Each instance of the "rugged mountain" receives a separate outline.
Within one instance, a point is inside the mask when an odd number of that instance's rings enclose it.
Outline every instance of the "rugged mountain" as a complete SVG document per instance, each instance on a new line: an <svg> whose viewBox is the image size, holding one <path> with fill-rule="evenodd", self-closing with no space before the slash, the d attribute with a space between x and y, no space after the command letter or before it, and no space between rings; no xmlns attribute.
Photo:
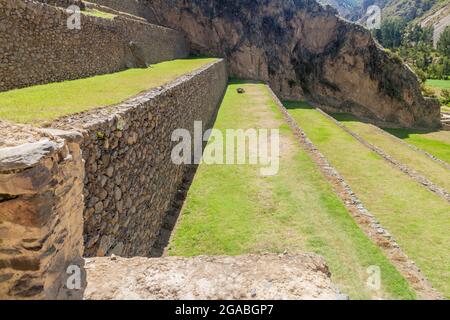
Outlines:
<svg viewBox="0 0 450 320"><path fill-rule="evenodd" d="M434 33L433 42L436 47L441 35L444 31L447 26L450 26L450 0L445 0L447 1L442 1L435 5L428 11L424 15L419 18L417 22L423 27L434 27Z"/></svg>
<svg viewBox="0 0 450 320"><path fill-rule="evenodd" d="M434 14L444 7L450 5L450 0L364 0L354 9L353 13L352 20L358 20L365 16L368 7L372 5L376 5L380 7L382 11L382 19L387 19L397 17L402 19L406 22L419 22Z"/></svg>
<svg viewBox="0 0 450 320"><path fill-rule="evenodd" d="M417 76L400 61L383 50L373 39L369 31L360 26L345 21L338 17L334 9L324 7L312 0L220 0L213 1L191 0L147 0L148 10L145 14L150 20L185 32L191 44L192 51L202 55L226 57L231 74L236 77L270 82L274 90L284 99L305 97L319 104L326 105L329 109L350 112L376 122L408 127L431 127L439 125L439 104L422 96Z"/></svg>
<svg viewBox="0 0 450 320"><path fill-rule="evenodd" d="M403 20L406 24L413 25L419 25L422 27L433 27L434 31L433 43L436 46L441 34L450 23L450 0L364 0L361 4L359 8L354 10L347 18L358 22L364 24L367 19L366 10L371 5L378 5L382 10L382 22L394 18Z"/></svg>

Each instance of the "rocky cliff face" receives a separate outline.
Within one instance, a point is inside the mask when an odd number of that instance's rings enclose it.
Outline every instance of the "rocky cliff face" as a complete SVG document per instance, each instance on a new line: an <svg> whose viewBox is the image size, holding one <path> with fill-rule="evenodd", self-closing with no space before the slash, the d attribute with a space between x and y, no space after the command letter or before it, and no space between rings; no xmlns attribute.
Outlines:
<svg viewBox="0 0 450 320"><path fill-rule="evenodd" d="M153 22L185 31L190 41L193 52L199 54L226 57L232 76L269 82L276 93L285 99L295 99L305 97L332 110L347 111L376 122L408 127L439 127L439 107L436 101L423 98L420 91L418 79L409 68L383 50L363 27L347 22L337 17L337 12L329 7L325 8L313 0L213 0L209 1L195 0L147 0L148 11L145 15Z"/></svg>

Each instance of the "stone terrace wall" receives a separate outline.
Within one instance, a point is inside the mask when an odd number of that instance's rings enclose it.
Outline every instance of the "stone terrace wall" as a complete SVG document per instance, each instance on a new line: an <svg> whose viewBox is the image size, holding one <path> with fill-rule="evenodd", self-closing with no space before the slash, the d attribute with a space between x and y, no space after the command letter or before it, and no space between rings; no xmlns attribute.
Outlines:
<svg viewBox="0 0 450 320"><path fill-rule="evenodd" d="M80 78L123 70L129 67L138 67L167 60L186 57L188 53L186 41L182 34L174 30L146 23L119 17L112 19L104 19L81 14L81 30L68 30L67 25L68 13L63 9L50 6L37 2L27 2L20 0L0 0L0 91L23 87L32 85Z"/></svg>
<svg viewBox="0 0 450 320"><path fill-rule="evenodd" d="M85 284L82 235L83 214L83 183L84 167L78 143L82 138L80 134L64 133L61 138L43 139L39 141L0 149L0 299L78 299L82 297ZM68 290L65 286L68 276L67 269L70 264L80 267L80 290ZM12 126L0 126L3 132L14 132ZM23 131L15 131L16 136L23 135Z"/></svg>
<svg viewBox="0 0 450 320"><path fill-rule="evenodd" d="M66 8L70 6L71 5L76 5L83 9L84 5L82 1L82 0L35 0L49 5L58 6Z"/></svg>
<svg viewBox="0 0 450 320"><path fill-rule="evenodd" d="M214 118L227 84L227 73L224 61L218 61L182 78L171 84L151 91L115 107L98 110L61 120L53 125L62 128L74 128L83 132L84 140L81 147L86 164L85 191L85 256L105 256L113 253L124 257L139 256L148 256L160 229L164 217L182 181L186 167L174 165L171 160L171 152L176 143L170 141L174 129L183 128L193 132L194 121L202 121L206 125Z"/></svg>

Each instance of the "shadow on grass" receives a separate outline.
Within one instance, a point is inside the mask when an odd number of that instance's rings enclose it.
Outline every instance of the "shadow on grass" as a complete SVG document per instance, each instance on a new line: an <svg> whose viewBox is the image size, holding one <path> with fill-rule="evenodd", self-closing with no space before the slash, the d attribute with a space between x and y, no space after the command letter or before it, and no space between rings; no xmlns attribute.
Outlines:
<svg viewBox="0 0 450 320"><path fill-rule="evenodd" d="M432 129L420 129L398 128L392 128L380 127L385 131L401 139L407 139L413 134L415 135L426 134L434 132L438 132L440 130ZM333 113L332 116L337 120L341 122L354 122L371 123L359 118L351 114L345 113Z"/></svg>
<svg viewBox="0 0 450 320"><path fill-rule="evenodd" d="M397 128L390 128L382 127L383 130L401 139L408 139L412 135L418 135L431 133L440 131L437 129L419 129ZM347 122L354 122L371 123L371 122L357 117L351 114L347 113L330 113L331 116L337 120L344 123ZM285 108L289 110L300 109L313 109L315 108L305 101L283 101Z"/></svg>
<svg viewBox="0 0 450 320"><path fill-rule="evenodd" d="M406 139L410 138L410 135L418 135L431 133L440 131L437 129L423 129L401 128L394 128L380 127L385 131L401 139ZM341 122L357 122L370 123L370 122L359 118L351 114L345 113L333 113L332 116L337 120Z"/></svg>
<svg viewBox="0 0 450 320"><path fill-rule="evenodd" d="M381 128L384 130L397 137L401 139L407 139L412 135L418 135L431 133L435 132L439 132L439 130L435 130L429 129L430 130L420 129L413 129L393 128Z"/></svg>
<svg viewBox="0 0 450 320"><path fill-rule="evenodd" d="M236 85L253 84L261 84L265 82L253 80L246 80L234 78L230 78L228 82L228 85Z"/></svg>
<svg viewBox="0 0 450 320"><path fill-rule="evenodd" d="M315 108L308 103L309 102L303 101L284 101L282 102L286 109L290 110L299 109L313 109Z"/></svg>

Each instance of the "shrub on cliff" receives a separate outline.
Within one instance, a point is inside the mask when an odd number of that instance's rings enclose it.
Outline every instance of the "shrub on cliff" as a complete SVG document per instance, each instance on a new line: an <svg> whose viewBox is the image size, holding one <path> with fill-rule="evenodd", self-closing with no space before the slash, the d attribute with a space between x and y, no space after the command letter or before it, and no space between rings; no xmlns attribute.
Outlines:
<svg viewBox="0 0 450 320"><path fill-rule="evenodd" d="M440 99L442 104L450 106L450 90L448 89L443 89L441 92L441 99Z"/></svg>

